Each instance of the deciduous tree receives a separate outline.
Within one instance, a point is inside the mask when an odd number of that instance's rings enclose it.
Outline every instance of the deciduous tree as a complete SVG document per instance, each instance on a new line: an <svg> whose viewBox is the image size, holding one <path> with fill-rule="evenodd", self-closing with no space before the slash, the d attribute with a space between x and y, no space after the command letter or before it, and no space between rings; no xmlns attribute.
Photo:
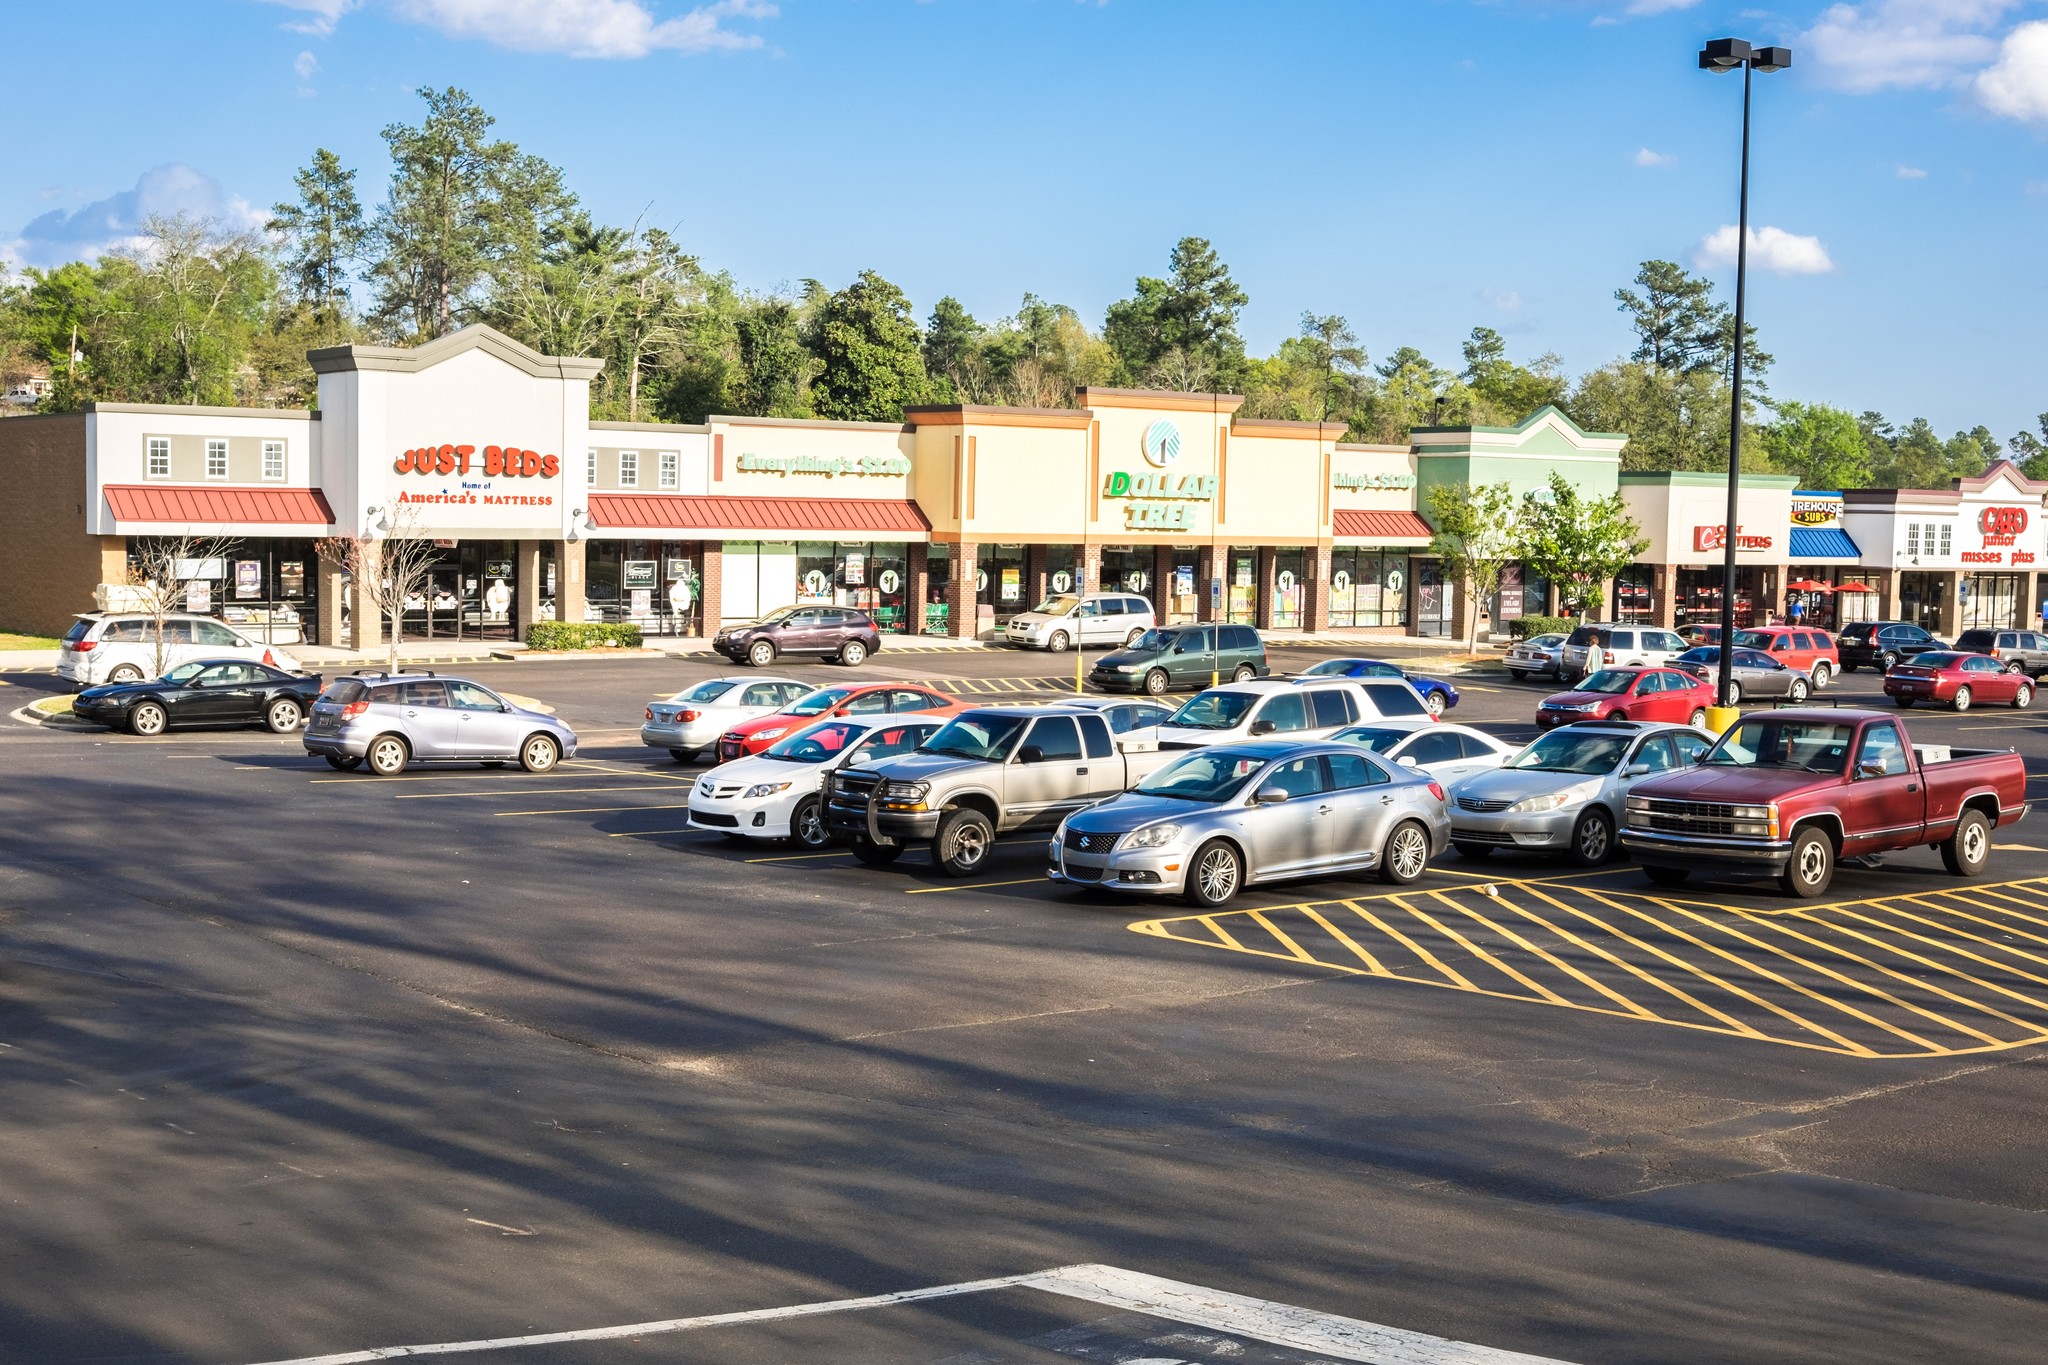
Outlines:
<svg viewBox="0 0 2048 1365"><path fill-rule="evenodd" d="M1462 483L1432 485L1428 491L1427 517L1433 532L1428 552L1441 560L1445 572L1467 594L1467 652L1476 650L1480 605L1495 599L1507 571L1517 558L1516 501L1512 489L1506 483L1478 486Z"/></svg>
<svg viewBox="0 0 2048 1365"><path fill-rule="evenodd" d="M1823 490L1869 487L1873 472L1870 449L1854 415L1842 409L1787 400L1777 405L1776 419L1759 432L1760 444L1775 468L1799 476L1803 488Z"/></svg>
<svg viewBox="0 0 2048 1365"><path fill-rule="evenodd" d="M1553 471L1545 489L1524 494L1517 536L1518 556L1530 570L1558 586L1565 608L1576 612L1582 621L1603 605L1608 583L1638 559L1650 543L1629 513L1619 492L1602 499L1587 499L1562 475Z"/></svg>
<svg viewBox="0 0 2048 1365"><path fill-rule="evenodd" d="M844 420L899 421L906 406L931 400L933 391L920 351L920 337L907 300L899 288L871 270L865 270L845 288L827 296L803 338L819 363L819 372L812 386L813 405L819 416Z"/></svg>

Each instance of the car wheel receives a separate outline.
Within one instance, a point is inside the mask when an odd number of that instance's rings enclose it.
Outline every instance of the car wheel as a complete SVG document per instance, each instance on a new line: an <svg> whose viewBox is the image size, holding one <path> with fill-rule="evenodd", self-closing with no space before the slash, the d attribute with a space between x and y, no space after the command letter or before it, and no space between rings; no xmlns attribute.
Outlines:
<svg viewBox="0 0 2048 1365"><path fill-rule="evenodd" d="M1144 690L1148 695L1157 696L1164 694L1168 690L1169 680L1166 670L1154 668L1145 675L1142 685Z"/></svg>
<svg viewBox="0 0 2048 1365"><path fill-rule="evenodd" d="M1739 683L1731 679L1728 686L1728 693L1727 706L1738 706L1742 698L1742 691Z"/></svg>
<svg viewBox="0 0 2048 1365"><path fill-rule="evenodd" d="M838 658L841 664L847 666L856 666L863 663L868 654L867 646L857 640L848 640L841 647Z"/></svg>
<svg viewBox="0 0 2048 1365"><path fill-rule="evenodd" d="M1133 647L1143 636L1145 632L1143 628L1135 627L1126 633L1123 643L1125 648Z"/></svg>
<svg viewBox="0 0 2048 1365"><path fill-rule="evenodd" d="M1256 677L1256 671L1250 664L1241 664L1234 670L1231 681L1239 683L1251 680Z"/></svg>
<svg viewBox="0 0 2048 1365"><path fill-rule="evenodd" d="M1645 865L1642 870L1649 881L1656 885L1670 887L1682 885L1688 880L1690 872L1688 868L1651 865Z"/></svg>
<svg viewBox="0 0 2048 1365"><path fill-rule="evenodd" d="M560 744L549 735L537 734L528 737L520 749L520 762L525 771L536 774L551 771L560 757Z"/></svg>
<svg viewBox="0 0 2048 1365"><path fill-rule="evenodd" d="M137 736L153 737L163 733L167 726L167 713L162 706L154 702L144 702L131 709L128 718L128 729Z"/></svg>
<svg viewBox="0 0 2048 1365"><path fill-rule="evenodd" d="M1183 895L1185 900L1198 907L1213 908L1223 906L1236 895L1243 881L1243 861L1234 847L1224 840L1212 840L1198 849L1188 864Z"/></svg>
<svg viewBox="0 0 2048 1365"><path fill-rule="evenodd" d="M702 753L702 749L672 749L668 751L675 763L687 765L696 762Z"/></svg>
<svg viewBox="0 0 2048 1365"><path fill-rule="evenodd" d="M108 684L120 684L138 682L144 678L141 670L131 665L123 665L117 667L110 672L106 680Z"/></svg>
<svg viewBox="0 0 2048 1365"><path fill-rule="evenodd" d="M747 660L753 667L767 667L775 661L776 650L772 642L761 640L751 645L747 652Z"/></svg>
<svg viewBox="0 0 2048 1365"><path fill-rule="evenodd" d="M1951 874L1966 877L1980 875L1988 865L1991 848L1991 824L1981 811L1969 810L1963 814L1952 837L1940 844L1939 848L1944 865Z"/></svg>
<svg viewBox="0 0 2048 1365"><path fill-rule="evenodd" d="M362 765L363 760L358 757L351 757L333 754L328 754L323 756L328 765L335 770L345 772L354 771Z"/></svg>
<svg viewBox="0 0 2048 1365"><path fill-rule="evenodd" d="M1432 716L1441 718L1447 706L1446 699L1443 693L1432 691L1425 696L1425 707Z"/></svg>
<svg viewBox="0 0 2048 1365"><path fill-rule="evenodd" d="M1055 631L1048 638L1046 647L1049 652L1057 654L1066 652L1070 645L1070 639L1065 631Z"/></svg>
<svg viewBox="0 0 2048 1365"><path fill-rule="evenodd" d="M399 736L386 734L378 737L372 741L366 753L366 761L371 773L381 777L393 777L403 772L409 762L409 750L405 741Z"/></svg>
<svg viewBox="0 0 2048 1365"><path fill-rule="evenodd" d="M1474 843L1454 843L1453 847L1462 858L1478 861L1488 857L1494 850L1493 846Z"/></svg>
<svg viewBox="0 0 2048 1365"><path fill-rule="evenodd" d="M1906 695L1900 694L1893 697L1896 706L1902 709L1910 709L1914 704L1916 698Z"/></svg>
<svg viewBox="0 0 2048 1365"><path fill-rule="evenodd" d="M900 845L892 846L879 845L866 840L856 839L850 843L850 850L855 858L863 864L880 867L890 865L897 861L903 850Z"/></svg>
<svg viewBox="0 0 2048 1365"><path fill-rule="evenodd" d="M1822 661L1814 665L1812 671L1812 685L1817 690L1823 690L1828 686L1832 676L1832 670L1828 662Z"/></svg>
<svg viewBox="0 0 2048 1365"><path fill-rule="evenodd" d="M1706 709L1696 707L1691 714L1688 723L1695 728L1704 728L1707 718Z"/></svg>
<svg viewBox="0 0 2048 1365"><path fill-rule="evenodd" d="M1810 689L1806 679L1802 677L1792 679L1788 695L1788 699L1796 704L1805 702L1808 698Z"/></svg>
<svg viewBox="0 0 2048 1365"><path fill-rule="evenodd" d="M1815 828L1809 827L1795 834L1789 863L1778 879L1781 887L1787 894L1796 898L1811 899L1824 894L1831 881L1835 863L1834 845L1826 834Z"/></svg>
<svg viewBox="0 0 2048 1365"><path fill-rule="evenodd" d="M2021 673L2025 671L2025 665L2023 661L2015 659L2009 662L2006 666L2006 671L2012 673Z"/></svg>
<svg viewBox="0 0 2048 1365"><path fill-rule="evenodd" d="M1613 820L1604 807L1595 806L1588 809L1577 821L1572 831L1569 858L1575 865L1588 867L1601 865L1609 859L1614 849L1614 829Z"/></svg>
<svg viewBox="0 0 2048 1365"><path fill-rule="evenodd" d="M281 698L272 702L266 712L265 721L267 728L274 733L287 734L299 728L304 718L300 705L293 699Z"/></svg>
<svg viewBox="0 0 2048 1365"><path fill-rule="evenodd" d="M826 848L834 839L823 820L821 803L817 796L809 796L800 801L792 812L790 823L790 840L807 851Z"/></svg>
<svg viewBox="0 0 2048 1365"><path fill-rule="evenodd" d="M1526 672L1521 670L1509 669L1508 674L1513 681L1520 682L1525 681L1528 676Z"/></svg>
<svg viewBox="0 0 2048 1365"><path fill-rule="evenodd" d="M972 808L957 808L942 816L933 845L933 861L942 872L955 877L972 875L986 867L992 855L996 831L986 815Z"/></svg>
<svg viewBox="0 0 2048 1365"><path fill-rule="evenodd" d="M1407 885L1419 880L1427 869L1431 848L1430 835L1420 823L1412 820L1399 824L1390 835L1383 851L1380 872L1382 880L1397 885Z"/></svg>
<svg viewBox="0 0 2048 1365"><path fill-rule="evenodd" d="M1968 684L1958 686L1955 692L1951 704L1953 710L1960 713L1968 710L1972 702L1973 696L1972 690Z"/></svg>
<svg viewBox="0 0 2048 1365"><path fill-rule="evenodd" d="M2033 695L2033 689L2031 683L2021 683L2018 688L2011 703L2015 709L2025 709L2030 705Z"/></svg>
<svg viewBox="0 0 2048 1365"><path fill-rule="evenodd" d="M1879 660L1881 671L1888 673L1898 662L1899 656L1895 653L1888 651L1881 655Z"/></svg>

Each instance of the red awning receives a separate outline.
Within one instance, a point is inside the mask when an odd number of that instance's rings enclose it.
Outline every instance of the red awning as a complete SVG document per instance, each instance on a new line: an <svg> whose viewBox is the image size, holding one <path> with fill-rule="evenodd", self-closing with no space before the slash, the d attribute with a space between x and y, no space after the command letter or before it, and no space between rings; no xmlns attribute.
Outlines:
<svg viewBox="0 0 2048 1365"><path fill-rule="evenodd" d="M202 527L215 524L261 524L330 526L335 520L322 490L299 488L204 487L152 485L105 485L104 494L116 522L192 523Z"/></svg>
<svg viewBox="0 0 2048 1365"><path fill-rule="evenodd" d="M1337 538L1385 543L1411 541L1427 542L1434 535L1429 525L1414 512L1404 510L1394 511L1339 509L1334 512L1334 534Z"/></svg>
<svg viewBox="0 0 2048 1365"><path fill-rule="evenodd" d="M592 525L603 528L675 531L729 531L796 534L801 533L926 534L931 524L912 501L900 499L812 498L593 493L588 496Z"/></svg>

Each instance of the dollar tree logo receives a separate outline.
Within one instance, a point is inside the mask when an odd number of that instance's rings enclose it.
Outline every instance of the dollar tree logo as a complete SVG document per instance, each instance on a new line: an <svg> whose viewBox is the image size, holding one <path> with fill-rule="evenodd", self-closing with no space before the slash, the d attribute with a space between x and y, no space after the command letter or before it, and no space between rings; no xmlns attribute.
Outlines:
<svg viewBox="0 0 2048 1365"><path fill-rule="evenodd" d="M1160 419L1149 425L1143 434L1142 447L1144 456L1154 467L1165 468L1178 460L1181 450L1181 436L1176 426L1170 420Z"/></svg>

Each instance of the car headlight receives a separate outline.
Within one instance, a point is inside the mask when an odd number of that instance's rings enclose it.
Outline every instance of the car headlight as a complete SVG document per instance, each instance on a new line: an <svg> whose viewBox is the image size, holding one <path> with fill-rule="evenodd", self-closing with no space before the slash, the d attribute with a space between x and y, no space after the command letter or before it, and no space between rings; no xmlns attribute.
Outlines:
<svg viewBox="0 0 2048 1365"><path fill-rule="evenodd" d="M1140 671L1145 666L1141 664L1125 664L1116 666L1116 671L1122 673L1135 673Z"/></svg>
<svg viewBox="0 0 2048 1365"><path fill-rule="evenodd" d="M1124 848L1156 848L1168 845L1178 838L1183 828L1179 823L1166 822L1143 827L1124 837L1121 842Z"/></svg>
<svg viewBox="0 0 2048 1365"><path fill-rule="evenodd" d="M757 740L770 740L784 735L789 727L776 727L756 732L747 738Z"/></svg>
<svg viewBox="0 0 2048 1365"><path fill-rule="evenodd" d="M1594 790L1592 784L1580 784L1556 792L1526 797L1509 808L1511 813L1538 813L1551 811L1590 799Z"/></svg>
<svg viewBox="0 0 2048 1365"><path fill-rule="evenodd" d="M763 783L752 786L744 792L743 799L754 799L768 796L786 790L791 784L787 782L779 783Z"/></svg>
<svg viewBox="0 0 2048 1365"><path fill-rule="evenodd" d="M929 784L922 782L907 782L889 781L884 786L883 794L885 799L895 801L920 801L929 793Z"/></svg>

